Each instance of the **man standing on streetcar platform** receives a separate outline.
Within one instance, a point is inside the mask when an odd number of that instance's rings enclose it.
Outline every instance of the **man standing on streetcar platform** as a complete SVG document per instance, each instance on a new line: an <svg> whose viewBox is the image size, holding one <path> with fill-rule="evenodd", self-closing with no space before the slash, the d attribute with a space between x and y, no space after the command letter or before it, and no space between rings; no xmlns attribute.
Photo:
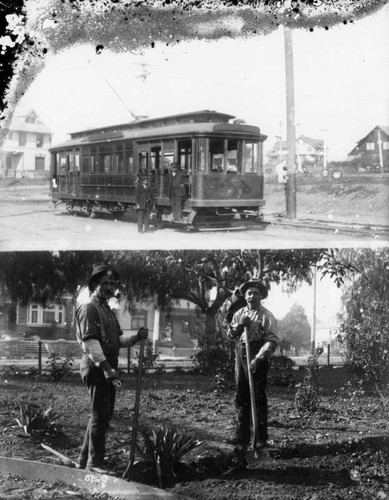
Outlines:
<svg viewBox="0 0 389 500"><path fill-rule="evenodd" d="M240 292L246 301L247 305L238 310L234 315L228 329L228 334L231 338L236 340L235 353L235 381L236 385L235 402L237 417L237 423L234 437L227 442L231 444L248 445L250 441L250 417L251 413L250 390L248 376L244 328L248 327L248 337L251 363L250 368L253 374L254 388L258 429L258 436L257 447L265 447L268 439L268 408L266 390L269 359L277 347L279 341L278 334L277 322L273 314L261 305L261 300L267 297L268 291L264 284L257 280L249 280L240 287Z"/></svg>
<svg viewBox="0 0 389 500"><path fill-rule="evenodd" d="M179 169L177 163L172 163L171 168L172 168L169 179L169 192L172 209L173 217L173 221L178 221L182 220L182 214L184 201L187 196L187 190L183 178L182 173Z"/></svg>
<svg viewBox="0 0 389 500"><path fill-rule="evenodd" d="M114 411L116 388L122 386L117 372L120 347L132 346L139 341L148 337L148 328L140 328L136 335L125 338L115 314L109 306L108 301L112 298L117 287L118 274L111 266L101 265L94 269L89 279L88 286L90 294L90 298L77 305L76 314L76 335L83 351L80 366L80 370L82 379L89 392L91 403L91 413L79 457L78 468L113 475L106 467L104 462L106 434Z"/></svg>

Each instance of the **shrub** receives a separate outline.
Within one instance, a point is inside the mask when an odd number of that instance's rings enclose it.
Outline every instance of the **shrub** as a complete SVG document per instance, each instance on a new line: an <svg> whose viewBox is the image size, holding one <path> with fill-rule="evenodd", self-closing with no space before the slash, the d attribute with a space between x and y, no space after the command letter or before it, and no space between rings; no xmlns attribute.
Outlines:
<svg viewBox="0 0 389 500"><path fill-rule="evenodd" d="M49 357L45 364L50 364L50 376L53 380L58 381L62 379L69 373L72 371L72 366L74 361L69 355L64 359L60 358L54 353L49 356Z"/></svg>
<svg viewBox="0 0 389 500"><path fill-rule="evenodd" d="M234 376L234 351L233 344L230 342L220 346L207 346L198 351L193 357L196 366L199 370L201 374L212 376L217 376L222 377L227 380L233 380Z"/></svg>
<svg viewBox="0 0 389 500"><path fill-rule="evenodd" d="M287 356L280 355L282 356L272 356L270 359L268 379L270 384L274 386L289 387L293 382L294 377L293 370L293 366L295 366L295 362Z"/></svg>
<svg viewBox="0 0 389 500"><path fill-rule="evenodd" d="M323 348L316 348L314 352L309 356L307 365L305 368L305 375L302 382L296 385L297 389L294 402L296 409L301 416L308 416L318 410L320 401L320 388L318 376L320 368L318 364L318 359L323 352Z"/></svg>
<svg viewBox="0 0 389 500"><path fill-rule="evenodd" d="M154 354L152 343L146 340L142 366L143 373L147 373L151 370L156 368L156 362L159 357L159 354ZM131 363L130 365L132 369L135 374L138 372L139 362L139 354L140 353L136 352L136 356L138 363Z"/></svg>
<svg viewBox="0 0 389 500"><path fill-rule="evenodd" d="M381 392L388 382L389 378L389 338L385 331L378 328L370 321L360 321L352 320L347 324L343 323L340 328L337 340L345 346L344 361L346 366L357 375L362 376L369 382L375 385Z"/></svg>

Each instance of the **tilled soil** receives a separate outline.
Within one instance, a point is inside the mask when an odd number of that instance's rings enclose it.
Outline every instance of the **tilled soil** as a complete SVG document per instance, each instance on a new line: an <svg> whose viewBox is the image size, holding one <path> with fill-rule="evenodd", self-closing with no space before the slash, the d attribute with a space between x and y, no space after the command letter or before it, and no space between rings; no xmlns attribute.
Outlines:
<svg viewBox="0 0 389 500"><path fill-rule="evenodd" d="M213 379L187 374L150 375L143 379L140 416L141 427L157 429L163 424L167 427L176 427L179 434L188 434L204 443L186 455L177 469L174 483L162 485L166 490L187 499L304 499L308 500L333 499L389 499L389 438L386 399L363 392L359 386L346 385L341 370L327 370L321 371L322 391L319 409L309 417L300 417L294 407L295 386L287 388L269 387L269 456L263 458L258 469L248 469L244 451L225 444L234 427L233 389L218 389ZM76 375L68 377L59 384L47 378L27 376L9 377L3 372L0 389L0 455L57 464L61 462L40 446L42 442L73 459L77 459L88 417L89 405L87 392ZM129 460L134 400L135 377L125 376L123 388L118 394L115 413L107 439L107 465L121 476ZM33 481L0 472L0 499L26 499L33 500L61 498L106 499L111 498L105 493L92 493L75 489L61 483L51 484L40 477ZM19 401L37 404L43 409L53 408L58 416L57 432L26 435L16 422L19 415ZM130 480L158 487L158 477L139 453Z"/></svg>

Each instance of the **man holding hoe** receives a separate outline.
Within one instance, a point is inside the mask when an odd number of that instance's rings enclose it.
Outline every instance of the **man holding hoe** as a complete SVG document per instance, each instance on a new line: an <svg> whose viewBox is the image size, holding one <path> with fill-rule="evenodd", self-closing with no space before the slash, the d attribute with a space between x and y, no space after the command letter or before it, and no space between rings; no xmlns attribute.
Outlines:
<svg viewBox="0 0 389 500"><path fill-rule="evenodd" d="M269 358L277 347L279 340L277 336L277 323L272 313L261 305L261 300L266 298L268 294L267 288L258 280L250 280L243 284L239 289L247 304L235 313L228 328L228 334L231 338L236 339L235 356L235 377L236 387L235 404L237 415L237 423L235 435L229 442L231 444L248 445L250 441L250 417L251 405L249 376L247 363L246 332L248 337L250 360L250 369L252 373L253 389L255 396L256 415L257 425L256 434L257 438L256 447L261 448L265 447L268 439L268 411L266 391L267 375L269 364Z"/></svg>
<svg viewBox="0 0 389 500"><path fill-rule="evenodd" d="M80 366L81 378L88 389L91 401L91 414L79 457L78 468L87 469L93 472L115 475L105 467L104 462L106 435L110 421L113 415L117 387L121 385L117 371L120 348L131 346L149 336L147 328L141 328L135 336L124 338L115 314L109 306L108 301L114 296L114 292L117 287L118 273L109 265L100 265L93 270L88 283L90 298L78 306L76 311L77 337L83 352Z"/></svg>

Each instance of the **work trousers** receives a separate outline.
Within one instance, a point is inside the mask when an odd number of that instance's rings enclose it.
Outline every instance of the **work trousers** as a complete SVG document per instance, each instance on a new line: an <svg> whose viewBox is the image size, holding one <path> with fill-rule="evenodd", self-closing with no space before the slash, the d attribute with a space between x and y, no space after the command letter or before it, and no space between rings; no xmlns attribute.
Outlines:
<svg viewBox="0 0 389 500"><path fill-rule="evenodd" d="M237 414L238 426L238 432L242 439L248 441L250 438L250 430L251 408L250 392L246 352L246 348L244 342L238 341L236 345L235 354L235 381L236 385L235 404ZM253 373L253 381L256 407L257 425L257 434L258 440L268 441L268 408L266 390L268 368L269 366L268 360L263 359L260 363L255 373ZM263 344L260 342L250 342L250 359L253 359Z"/></svg>
<svg viewBox="0 0 389 500"><path fill-rule="evenodd" d="M150 218L151 210L151 206L147 203L145 209L138 209L137 212L137 219L138 233L142 233L148 230Z"/></svg>
<svg viewBox="0 0 389 500"><path fill-rule="evenodd" d="M88 389L91 401L91 412L79 458L79 464L83 467L104 467L104 462L106 435L114 410L116 392L116 388L111 381L107 381L102 370L94 366L81 362L81 376L84 383Z"/></svg>
<svg viewBox="0 0 389 500"><path fill-rule="evenodd" d="M173 217L174 220L182 220L183 205L184 201L184 197L182 196L178 196L173 194L171 198Z"/></svg>

